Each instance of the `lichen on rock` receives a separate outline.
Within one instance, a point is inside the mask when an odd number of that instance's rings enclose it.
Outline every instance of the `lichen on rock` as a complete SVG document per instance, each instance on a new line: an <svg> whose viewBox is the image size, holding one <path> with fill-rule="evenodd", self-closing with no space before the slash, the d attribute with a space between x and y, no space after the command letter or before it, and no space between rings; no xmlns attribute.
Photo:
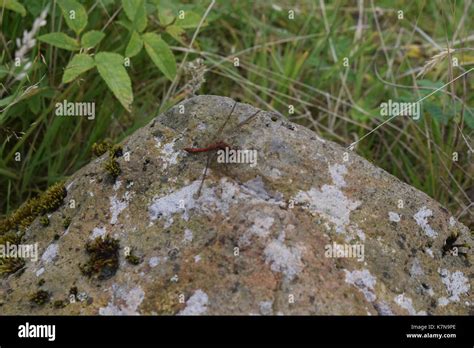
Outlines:
<svg viewBox="0 0 474 348"><path fill-rule="evenodd" d="M0 295L3 299L2 314L126 315L305 314L407 315L472 314L472 277L474 270L469 258L452 252L455 244L466 254L473 248L473 237L469 230L431 198L335 143L322 139L310 130L263 110L249 122L239 128L234 128L258 109L238 102L219 139L238 149L253 149L259 154L255 167L245 163L222 163L210 155L206 181L202 180L209 153L188 153L184 148L203 148L212 143L234 104L232 99L215 96L200 96L186 100L162 114L121 142L121 149L97 148L98 157L69 178L66 186L57 186L48 201L26 203L14 216L1 225L0 239L21 237L21 243L37 243L41 256L38 262L26 258L19 273L0 279ZM363 263L352 257L333 257L325 255L326 247L334 244L364 247ZM121 170L114 180L108 180L104 165L112 159ZM48 293L35 297L39 305L31 306L32 289L37 289L39 278L44 280L41 290ZM34 220L48 211L49 226ZM75 287L77 301L62 305ZM61 205L65 197L76 205ZM122 152L130 154L128 161L121 157Z"/></svg>

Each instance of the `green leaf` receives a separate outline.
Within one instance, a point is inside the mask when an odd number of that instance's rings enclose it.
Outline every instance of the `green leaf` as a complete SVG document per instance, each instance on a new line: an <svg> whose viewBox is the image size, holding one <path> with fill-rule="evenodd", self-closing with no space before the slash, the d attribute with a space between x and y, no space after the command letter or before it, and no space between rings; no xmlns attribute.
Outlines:
<svg viewBox="0 0 474 348"><path fill-rule="evenodd" d="M0 65L0 79L1 79L8 75L9 71L5 65Z"/></svg>
<svg viewBox="0 0 474 348"><path fill-rule="evenodd" d="M147 19L145 5L145 0L122 0L122 5L126 15L133 24L134 28L139 32L143 32L147 25Z"/></svg>
<svg viewBox="0 0 474 348"><path fill-rule="evenodd" d="M442 124L445 125L447 124L447 119L444 114L443 110L437 105L433 103L429 102L425 102L423 106L423 111L429 113L433 119Z"/></svg>
<svg viewBox="0 0 474 348"><path fill-rule="evenodd" d="M158 13L159 21L161 26L167 26L172 23L175 17L172 12L172 10L159 6L158 9Z"/></svg>
<svg viewBox="0 0 474 348"><path fill-rule="evenodd" d="M86 54L75 54L71 60L68 64L63 75L62 82L66 83L70 82L76 78L81 74L89 70L94 67L95 63L94 64L94 59L90 56Z"/></svg>
<svg viewBox="0 0 474 348"><path fill-rule="evenodd" d="M138 54L142 49L143 45L143 41L139 34L135 31L133 31L131 38L126 48L126 50L125 55L128 57L132 57Z"/></svg>
<svg viewBox="0 0 474 348"><path fill-rule="evenodd" d="M68 50L73 51L79 50L80 47L78 42L74 39L61 32L55 32L47 34L46 34L39 37L37 38L41 41L57 47L60 48Z"/></svg>
<svg viewBox="0 0 474 348"><path fill-rule="evenodd" d="M131 104L133 101L133 95L130 78L129 77L126 70L123 65L124 59L122 56L116 53L104 52L100 52L95 57L95 62L100 75L106 83L115 96L127 111L131 111Z"/></svg>
<svg viewBox="0 0 474 348"><path fill-rule="evenodd" d="M87 14L85 9L80 3L75 0L56 0L61 9L63 15L69 28L73 30L78 36L87 25Z"/></svg>
<svg viewBox="0 0 474 348"><path fill-rule="evenodd" d="M157 67L160 69L169 80L173 80L176 75L176 63L175 58L170 48L166 42L158 35L154 33L145 33L143 37L145 48L148 54Z"/></svg>
<svg viewBox="0 0 474 348"><path fill-rule="evenodd" d="M134 30L133 25L128 19L124 18L120 19L122 20L115 21L115 23L121 26L131 32L132 31Z"/></svg>
<svg viewBox="0 0 474 348"><path fill-rule="evenodd" d="M201 20L201 16L198 14L194 12L190 11L184 11L182 16L178 15L175 24L176 25L182 28L187 29L192 28L196 28L199 24ZM206 21L204 21L202 27L203 27L208 25Z"/></svg>
<svg viewBox="0 0 474 348"><path fill-rule="evenodd" d="M474 130L474 115L472 113L466 112L464 115L464 121L467 126L472 130Z"/></svg>
<svg viewBox="0 0 474 348"><path fill-rule="evenodd" d="M34 95L26 101L30 110L33 114L38 115L41 110L41 95L39 94L35 94L37 95Z"/></svg>
<svg viewBox="0 0 474 348"><path fill-rule="evenodd" d="M179 27L175 25L171 25L166 27L166 32L172 37L176 40L183 45L187 46L186 39L185 41L186 35L185 30L181 27Z"/></svg>
<svg viewBox="0 0 474 348"><path fill-rule="evenodd" d="M99 31L93 30L87 32L82 36L81 40L81 44L83 48L92 48L99 44L103 39L105 37L105 33Z"/></svg>
<svg viewBox="0 0 474 348"><path fill-rule="evenodd" d="M17 1L15 0L0 0L1 7L2 7L6 9L11 10L18 13L23 17L26 15L26 10L24 6Z"/></svg>

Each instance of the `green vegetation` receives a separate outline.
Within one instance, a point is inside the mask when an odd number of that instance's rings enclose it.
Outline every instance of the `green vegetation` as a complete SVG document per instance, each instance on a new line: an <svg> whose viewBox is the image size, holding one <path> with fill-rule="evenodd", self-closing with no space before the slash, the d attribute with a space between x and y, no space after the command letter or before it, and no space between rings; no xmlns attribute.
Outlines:
<svg viewBox="0 0 474 348"><path fill-rule="evenodd" d="M21 2L9 0L0 14L0 213L6 215L49 185L70 175L90 160L93 144L104 139L119 142L161 112L194 94L214 94L228 96L281 114L314 130L323 136L346 146L358 141L355 151L404 181L420 189L439 201L464 223L474 227L473 143L474 129L473 99L473 71L445 87L442 86L473 67L474 59L473 45L474 7L467 2L441 1L390 1L364 2L360 9L357 2L337 1L216 1L206 14L210 1L135 0L69 1L26 0ZM380 104L389 101L412 102L424 98L420 120L398 116L365 136L388 118L380 116ZM95 102L95 118L56 116L56 104L64 102ZM6 229L31 222L33 208L25 203ZM17 39L22 40L24 30L30 32L36 27L35 40L31 46L20 42L24 48L16 46ZM111 155L105 169L114 177L121 173L118 164ZM68 16L72 8L76 11L74 20ZM22 63L15 67L15 53ZM95 155L104 151L94 147Z"/></svg>
<svg viewBox="0 0 474 348"><path fill-rule="evenodd" d="M89 256L88 263L80 265L81 272L88 277L97 276L97 279L104 280L114 276L119 266L119 251L120 247L119 240L113 238L108 235L104 238L100 237L95 238L94 240L87 243L85 249Z"/></svg>
<svg viewBox="0 0 474 348"><path fill-rule="evenodd" d="M67 194L66 190L63 183L58 183L53 185L45 192L38 197L32 198L27 201L16 210L4 219L0 221L0 234L6 233L11 230L15 230L27 228L37 216L50 212L55 211L62 203ZM40 222L44 226L50 223L48 217L42 217Z"/></svg>
<svg viewBox="0 0 474 348"><path fill-rule="evenodd" d="M50 222L48 217L46 216L41 216L39 221L40 223L43 227L47 227L48 226Z"/></svg>
<svg viewBox="0 0 474 348"><path fill-rule="evenodd" d="M133 265L137 265L141 263L141 258L137 256L133 253L133 248L128 254L125 258L127 262Z"/></svg>
<svg viewBox="0 0 474 348"><path fill-rule="evenodd" d="M50 293L46 291L42 290L40 290L35 293L31 295L30 300L31 303L38 306L41 306L49 302L50 300Z"/></svg>

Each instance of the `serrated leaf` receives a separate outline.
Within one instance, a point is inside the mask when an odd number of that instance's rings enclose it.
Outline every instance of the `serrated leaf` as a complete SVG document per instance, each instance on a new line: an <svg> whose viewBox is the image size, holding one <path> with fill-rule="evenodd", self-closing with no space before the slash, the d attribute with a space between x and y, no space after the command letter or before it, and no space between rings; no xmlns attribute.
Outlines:
<svg viewBox="0 0 474 348"><path fill-rule="evenodd" d="M68 64L63 75L62 82L67 83L73 80L83 73L91 69L95 66L94 59L90 56L86 54L75 54L71 60Z"/></svg>
<svg viewBox="0 0 474 348"><path fill-rule="evenodd" d="M154 33L147 33L142 36L144 42L146 51L152 60L155 64L160 70L169 80L173 80L176 75L176 63L175 58L170 48L166 42L158 35Z"/></svg>
<svg viewBox="0 0 474 348"><path fill-rule="evenodd" d="M145 5L145 0L122 0L122 5L126 15L133 24L134 28L139 32L143 32L147 25L147 19Z"/></svg>
<svg viewBox="0 0 474 348"><path fill-rule="evenodd" d="M73 30L78 36L87 25L87 14L85 9L80 3L75 0L56 0L61 9L62 13L69 28Z"/></svg>
<svg viewBox="0 0 474 348"><path fill-rule="evenodd" d="M63 33L59 32L52 32L54 33L45 34L37 38L41 41L47 43L56 47L68 50L73 51L79 50L80 46L78 42L74 39Z"/></svg>
<svg viewBox="0 0 474 348"><path fill-rule="evenodd" d="M100 75L106 83L115 96L127 111L131 111L131 104L133 101L133 95L130 78L124 66L123 67L124 58L120 55L116 53L104 52L100 52L95 57L95 62Z"/></svg>
<svg viewBox="0 0 474 348"><path fill-rule="evenodd" d="M201 20L201 16L198 14L194 12L190 11L183 11L182 16L178 15L175 23L174 24L182 28L187 29L192 28L196 28L199 24ZM204 21L202 27L206 26L208 25L206 21Z"/></svg>
<svg viewBox="0 0 474 348"><path fill-rule="evenodd" d="M81 40L81 44L83 48L92 48L99 44L103 39L105 37L105 33L99 31L93 30L87 32L82 36Z"/></svg>
<svg viewBox="0 0 474 348"><path fill-rule="evenodd" d="M135 31L132 32L131 38L126 48L126 50L125 55L128 57L132 57L138 54L142 49L143 45L143 41L139 34Z"/></svg>
<svg viewBox="0 0 474 348"><path fill-rule="evenodd" d="M15 0L0 0L0 6L6 9L11 10L18 13L23 17L26 15L26 10L24 6L22 4Z"/></svg>

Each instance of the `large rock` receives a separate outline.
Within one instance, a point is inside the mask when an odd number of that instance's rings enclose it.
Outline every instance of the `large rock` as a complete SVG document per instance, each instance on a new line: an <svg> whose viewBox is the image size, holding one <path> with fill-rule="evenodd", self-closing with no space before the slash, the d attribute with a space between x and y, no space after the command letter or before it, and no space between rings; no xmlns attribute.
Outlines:
<svg viewBox="0 0 474 348"><path fill-rule="evenodd" d="M1 314L329 314L387 315L392 314L472 314L472 282L473 268L467 257L449 250L452 243L474 245L469 230L455 219L438 203L426 195L336 144L321 138L311 131L264 111L236 131L235 126L258 110L248 104L238 104L220 139L213 139L233 106L233 99L214 96L200 96L188 100L155 119L123 142L123 152L131 154L128 162L125 156L118 158L122 172L114 183L103 168L109 155L105 154L80 170L68 180L66 203L50 216L50 225L43 228L37 218L27 231L23 243L38 243L41 257L38 262L28 261L24 272L3 279L0 290ZM119 267L116 273L101 280L83 275L79 266L90 260L85 248L87 241L108 234L120 241ZM197 194L208 153L188 154L183 147L205 147L214 140L224 140L234 148L258 150L257 165L220 163L213 157L199 198ZM357 257L330 257L328 244L364 246L364 254ZM52 296L47 304L31 304L30 297L41 288ZM135 266L125 259L126 247L142 260ZM76 301L63 306L59 301L77 293ZM62 226L64 216L71 216L72 222L66 231ZM76 208L69 208L69 200L75 200ZM459 252L468 252L468 248L459 248Z"/></svg>

